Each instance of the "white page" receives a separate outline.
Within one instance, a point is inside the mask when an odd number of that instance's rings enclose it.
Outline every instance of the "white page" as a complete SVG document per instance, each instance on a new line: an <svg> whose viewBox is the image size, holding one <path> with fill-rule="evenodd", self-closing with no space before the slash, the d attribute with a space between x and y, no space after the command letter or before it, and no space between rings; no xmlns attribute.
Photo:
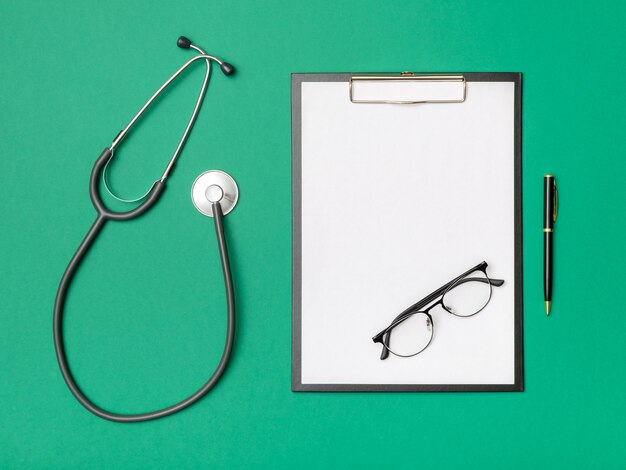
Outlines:
<svg viewBox="0 0 626 470"><path fill-rule="evenodd" d="M302 254L301 379L303 384L514 384L514 82L467 82L467 101L457 104L392 105L350 103L348 82L302 82ZM473 318L458 318L437 307L432 313L436 332L430 346L416 357L379 359L381 347L370 339L408 306L483 260L489 262L488 275L505 280L503 287L495 287L488 307Z"/></svg>

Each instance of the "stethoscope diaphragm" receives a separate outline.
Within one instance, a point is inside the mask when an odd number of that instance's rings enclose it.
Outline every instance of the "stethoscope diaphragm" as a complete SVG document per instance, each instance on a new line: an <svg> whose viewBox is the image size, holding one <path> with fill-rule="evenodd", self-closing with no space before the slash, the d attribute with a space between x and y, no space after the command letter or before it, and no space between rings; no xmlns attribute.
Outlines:
<svg viewBox="0 0 626 470"><path fill-rule="evenodd" d="M193 183L191 193L192 200L194 205L199 212L210 217L214 217L213 210L213 205L219 201L224 215L232 211L237 203L239 194L238 187L234 179L226 173L218 170L210 170L199 175Z"/></svg>

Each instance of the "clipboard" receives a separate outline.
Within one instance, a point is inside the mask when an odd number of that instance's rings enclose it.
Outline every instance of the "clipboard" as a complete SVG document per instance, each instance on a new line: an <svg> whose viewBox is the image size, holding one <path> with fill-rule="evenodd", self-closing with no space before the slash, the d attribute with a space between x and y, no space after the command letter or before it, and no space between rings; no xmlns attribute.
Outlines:
<svg viewBox="0 0 626 470"><path fill-rule="evenodd" d="M521 73L464 73L420 75L406 72L401 74L292 74L292 207L293 211L292 320L292 391L523 391L522 181L521 176ZM433 314L437 326L431 345L416 357L380 359L380 345L372 343L372 336L388 325L399 312L484 259L489 265L489 276L505 280L483 312L471 318L459 318L440 310Z"/></svg>

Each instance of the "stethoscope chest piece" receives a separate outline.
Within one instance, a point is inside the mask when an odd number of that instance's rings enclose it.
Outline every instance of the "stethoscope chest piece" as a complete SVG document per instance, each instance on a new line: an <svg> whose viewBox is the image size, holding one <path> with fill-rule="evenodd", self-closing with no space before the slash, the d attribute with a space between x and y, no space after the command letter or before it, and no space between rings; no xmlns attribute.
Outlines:
<svg viewBox="0 0 626 470"><path fill-rule="evenodd" d="M231 176L224 172L217 170L212 170L203 173L197 177L192 186L191 196L194 205L199 212L210 217L214 217L213 210L214 204L219 202L223 213L225 215L232 211L237 203L239 191L236 182Z"/></svg>

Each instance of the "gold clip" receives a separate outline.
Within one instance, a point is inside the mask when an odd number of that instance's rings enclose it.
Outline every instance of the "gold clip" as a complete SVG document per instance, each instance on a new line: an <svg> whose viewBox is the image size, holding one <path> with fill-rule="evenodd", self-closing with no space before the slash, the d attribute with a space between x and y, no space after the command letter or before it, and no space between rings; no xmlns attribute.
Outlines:
<svg viewBox="0 0 626 470"><path fill-rule="evenodd" d="M554 190L554 209L553 222L555 222L557 218L558 206L558 192L555 178L553 178Z"/></svg>

